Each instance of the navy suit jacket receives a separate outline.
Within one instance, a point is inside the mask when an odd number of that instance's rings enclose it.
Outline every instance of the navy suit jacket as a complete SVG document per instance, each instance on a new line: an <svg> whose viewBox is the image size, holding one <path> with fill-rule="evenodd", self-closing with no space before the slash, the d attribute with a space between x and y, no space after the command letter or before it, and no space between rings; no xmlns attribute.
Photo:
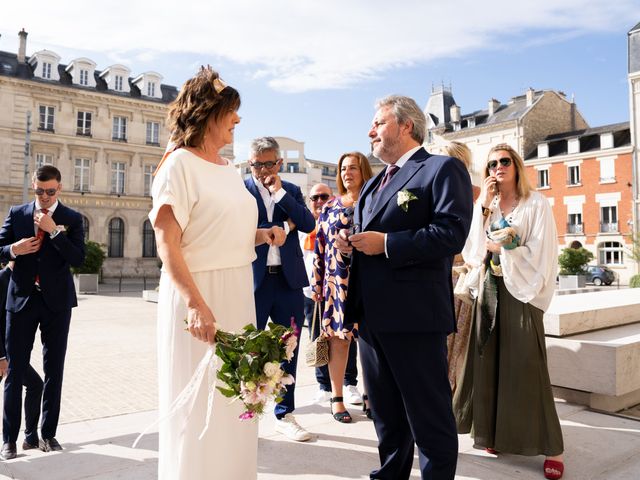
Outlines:
<svg viewBox="0 0 640 480"><path fill-rule="evenodd" d="M66 227L66 231L58 234L52 239L45 233L40 251L30 254L17 256L9 284L6 307L9 312L17 313L23 309L35 288L35 279L38 274L44 301L49 309L56 312L70 309L78 305L70 266L79 266L83 263L85 255L84 238L81 215L59 202L51 218L55 223ZM10 245L21 239L35 236L34 217L35 201L26 204L12 207L0 230L0 259L6 261L10 259Z"/></svg>
<svg viewBox="0 0 640 480"><path fill-rule="evenodd" d="M472 214L472 188L469 175L461 161L452 157L433 156L420 147L380 192L374 196L385 170L364 184L356 209L354 221L362 231L374 231L386 233L388 258L383 254L370 256L354 250L351 267L345 319L357 319L372 331L387 332L434 332L451 333L455 328L451 269L454 255L462 250L469 230ZM418 198L408 202L406 213L398 204L398 193L406 190Z"/></svg>
<svg viewBox="0 0 640 480"><path fill-rule="evenodd" d="M8 266L0 271L0 358L6 357L5 341L6 333L5 335L6 325L6 301L9 281L12 271Z"/></svg>
<svg viewBox="0 0 640 480"><path fill-rule="evenodd" d="M282 181L282 187L286 192L280 201L275 204L272 223L268 221L267 212L264 202L252 177L247 177L245 181L245 186L256 199L258 208L258 228L268 228L275 225L282 227L289 217L295 225L297 230L307 233L311 232L315 227L315 219L306 206L300 188L294 184L286 181ZM297 233L291 232L287 237L285 243L279 248L283 273L290 288L295 289L302 288L309 285L302 254ZM259 288L265 275L269 245L264 244L256 247L257 259L253 261L254 291Z"/></svg>

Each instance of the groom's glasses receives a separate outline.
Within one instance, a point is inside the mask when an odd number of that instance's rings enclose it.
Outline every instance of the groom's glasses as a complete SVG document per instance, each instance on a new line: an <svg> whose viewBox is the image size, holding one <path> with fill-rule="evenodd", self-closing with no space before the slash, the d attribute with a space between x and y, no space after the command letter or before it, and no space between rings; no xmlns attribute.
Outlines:
<svg viewBox="0 0 640 480"><path fill-rule="evenodd" d="M38 196L42 196L45 192L49 197L56 195L56 194L58 190L57 188L50 188L48 189L36 188L34 193Z"/></svg>
<svg viewBox="0 0 640 480"><path fill-rule="evenodd" d="M263 168L270 169L276 165L280 160L276 160L278 161L257 162L250 163L251 167L259 170Z"/></svg>
<svg viewBox="0 0 640 480"><path fill-rule="evenodd" d="M319 200L326 201L329 199L330 195L325 193L321 194L318 194L312 195L309 197L311 201L315 202Z"/></svg>
<svg viewBox="0 0 640 480"><path fill-rule="evenodd" d="M509 167L512 163L512 159L508 157L504 157L497 160L495 160L489 161L487 165L489 170L496 170L498 166L498 161L502 167Z"/></svg>

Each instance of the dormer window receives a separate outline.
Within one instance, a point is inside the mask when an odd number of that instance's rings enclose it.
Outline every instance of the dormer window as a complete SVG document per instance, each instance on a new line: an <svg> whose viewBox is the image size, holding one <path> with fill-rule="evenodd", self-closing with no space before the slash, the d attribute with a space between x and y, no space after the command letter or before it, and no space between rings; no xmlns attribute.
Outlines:
<svg viewBox="0 0 640 480"><path fill-rule="evenodd" d="M48 50L42 50L35 53L29 57L28 62L31 67L36 78L53 81L60 81L60 76L58 70L59 60L60 62L60 56L53 52Z"/></svg>
<svg viewBox="0 0 640 480"><path fill-rule="evenodd" d="M161 88L160 87L162 79L161 75L155 72L146 72L136 77L132 82L132 84L137 86L140 90L141 94L145 97L160 99L162 98Z"/></svg>
<svg viewBox="0 0 640 480"><path fill-rule="evenodd" d="M101 72L100 76L106 83L109 90L124 93L130 93L130 86L129 82L130 70L123 65L116 64L109 67L102 72Z"/></svg>
<svg viewBox="0 0 640 480"><path fill-rule="evenodd" d="M78 58L71 61L65 70L71 77L73 84L88 87L95 87L96 85L94 74L96 63L87 58Z"/></svg>

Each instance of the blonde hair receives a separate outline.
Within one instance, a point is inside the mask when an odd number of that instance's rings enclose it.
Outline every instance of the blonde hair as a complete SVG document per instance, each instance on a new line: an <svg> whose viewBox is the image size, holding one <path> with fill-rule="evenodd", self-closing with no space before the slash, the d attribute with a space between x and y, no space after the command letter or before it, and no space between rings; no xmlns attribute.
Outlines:
<svg viewBox="0 0 640 480"><path fill-rule="evenodd" d="M524 161L517 151L515 150L509 145L505 143L501 143L492 147L487 156L487 163L484 170L484 178L489 177L488 159L491 155L493 153L497 151L503 151L507 152L513 163L516 169L516 191L518 196L524 199L528 198L532 189L525 171Z"/></svg>
<svg viewBox="0 0 640 480"><path fill-rule="evenodd" d="M357 159L363 181L363 184L371 178L373 177L373 173L367 157L360 152L355 151L342 154L338 162L338 166L337 170L336 179L337 188L340 195L346 195L347 190L343 183L341 176L341 167L343 162L347 157L351 157Z"/></svg>
<svg viewBox="0 0 640 480"><path fill-rule="evenodd" d="M452 141L447 145L445 146L445 150L448 156L454 157L460 160L465 166L468 171L471 167L472 154L470 150L466 144L456 141Z"/></svg>

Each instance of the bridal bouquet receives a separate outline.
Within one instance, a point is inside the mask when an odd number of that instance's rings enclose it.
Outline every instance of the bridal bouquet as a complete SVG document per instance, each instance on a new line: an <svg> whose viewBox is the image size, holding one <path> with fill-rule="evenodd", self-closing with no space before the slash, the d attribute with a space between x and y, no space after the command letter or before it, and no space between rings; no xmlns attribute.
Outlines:
<svg viewBox="0 0 640 480"><path fill-rule="evenodd" d="M215 353L223 361L217 373L217 378L225 385L216 387L224 396L234 399L240 399L244 404L246 411L240 415L240 419L247 420L263 413L265 407L270 399L277 403L282 401L286 386L294 383L294 377L285 373L280 366L281 362L291 360L297 344L297 327L293 320L290 329L269 321L267 330L259 330L251 324L247 325L238 333L230 333L218 330L216 336Z"/></svg>

